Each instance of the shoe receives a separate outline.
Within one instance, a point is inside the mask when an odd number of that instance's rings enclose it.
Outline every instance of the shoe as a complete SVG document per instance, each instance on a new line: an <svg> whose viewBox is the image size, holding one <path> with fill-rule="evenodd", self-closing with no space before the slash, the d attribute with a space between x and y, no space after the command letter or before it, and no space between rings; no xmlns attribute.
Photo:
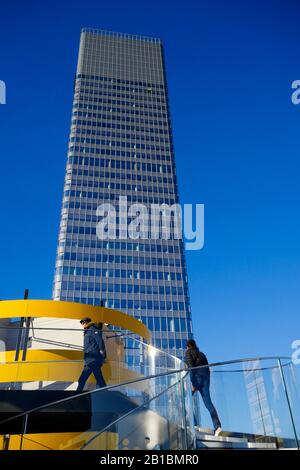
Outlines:
<svg viewBox="0 0 300 470"><path fill-rule="evenodd" d="M223 429L219 426L220 427L216 428L214 434L215 436L219 436L221 434L222 430Z"/></svg>

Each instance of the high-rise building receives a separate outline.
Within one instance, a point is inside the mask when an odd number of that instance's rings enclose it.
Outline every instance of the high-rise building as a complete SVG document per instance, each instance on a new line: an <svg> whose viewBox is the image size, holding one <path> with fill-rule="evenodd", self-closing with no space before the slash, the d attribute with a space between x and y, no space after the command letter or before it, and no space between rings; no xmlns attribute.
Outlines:
<svg viewBox="0 0 300 470"><path fill-rule="evenodd" d="M89 29L82 29L75 85L71 127L62 206L53 293L53 299L108 306L130 314L144 321L153 333L153 342L156 347L181 356L187 339L191 334L192 326L183 241L179 239L145 238L134 239L123 237L117 228L116 239L103 240L97 237L96 229L99 218L96 212L99 205L105 202L118 207L120 196L127 197L127 204L142 203L148 207L152 204L178 204L178 192L162 43L160 39ZM122 221L122 214L117 212L116 222Z"/></svg>

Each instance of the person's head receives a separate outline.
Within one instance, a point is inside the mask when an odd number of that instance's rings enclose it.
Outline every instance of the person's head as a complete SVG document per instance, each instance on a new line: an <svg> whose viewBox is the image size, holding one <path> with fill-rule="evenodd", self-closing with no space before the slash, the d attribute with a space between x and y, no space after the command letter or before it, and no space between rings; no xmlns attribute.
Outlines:
<svg viewBox="0 0 300 470"><path fill-rule="evenodd" d="M195 340L191 339L190 338L187 342L187 348L191 348L196 347L196 343Z"/></svg>
<svg viewBox="0 0 300 470"><path fill-rule="evenodd" d="M83 327L84 328L88 327L87 326L91 321L92 320L88 317L86 317L82 319L81 318L80 322Z"/></svg>

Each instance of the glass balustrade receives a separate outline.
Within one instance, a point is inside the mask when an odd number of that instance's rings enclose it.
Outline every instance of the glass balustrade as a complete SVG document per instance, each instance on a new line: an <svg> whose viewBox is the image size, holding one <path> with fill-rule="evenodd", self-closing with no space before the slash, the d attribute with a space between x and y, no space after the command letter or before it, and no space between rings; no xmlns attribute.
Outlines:
<svg viewBox="0 0 300 470"><path fill-rule="evenodd" d="M131 370L141 376L108 387L73 395L0 422L3 449L79 449L83 450L140 449L148 450L169 449L190 449L207 445L211 447L240 445L249 448L299 449L299 371L289 358L262 358L232 361L194 369L194 373L210 377L210 396L222 424L222 433L214 437L211 416L198 392L192 393L190 378L191 372L177 365L175 358L169 357L142 344L141 348L145 347L142 364L133 366ZM207 405L207 388L202 391Z"/></svg>

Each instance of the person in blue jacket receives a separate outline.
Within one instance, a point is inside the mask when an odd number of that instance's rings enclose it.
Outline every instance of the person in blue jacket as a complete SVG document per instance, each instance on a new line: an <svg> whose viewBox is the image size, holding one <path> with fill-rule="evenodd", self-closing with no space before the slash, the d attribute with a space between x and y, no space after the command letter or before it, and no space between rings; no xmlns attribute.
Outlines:
<svg viewBox="0 0 300 470"><path fill-rule="evenodd" d="M101 329L97 328L96 324L92 322L90 318L86 317L79 321L84 329L84 368L79 378L78 383L77 391L82 391L86 382L92 373L94 374L96 380L97 388L102 388L106 386L106 384L102 374L101 368L106 358L106 352Z"/></svg>

